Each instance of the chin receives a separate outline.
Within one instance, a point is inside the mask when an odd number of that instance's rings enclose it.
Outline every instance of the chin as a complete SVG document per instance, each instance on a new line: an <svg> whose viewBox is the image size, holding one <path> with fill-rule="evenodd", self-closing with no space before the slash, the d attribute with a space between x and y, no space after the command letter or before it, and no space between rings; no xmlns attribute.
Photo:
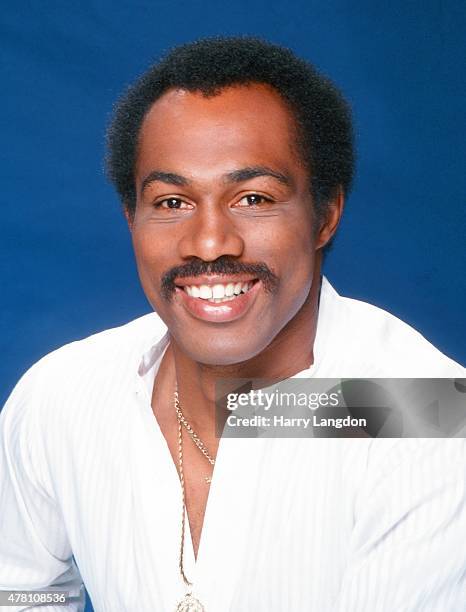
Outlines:
<svg viewBox="0 0 466 612"><path fill-rule="evenodd" d="M206 338L206 342L192 341L177 342L179 348L195 362L212 366L227 366L234 365L245 362L259 355L266 347L269 343L269 338L263 339L252 337L250 333L244 338L235 333L234 337L224 337L220 334L216 337Z"/></svg>

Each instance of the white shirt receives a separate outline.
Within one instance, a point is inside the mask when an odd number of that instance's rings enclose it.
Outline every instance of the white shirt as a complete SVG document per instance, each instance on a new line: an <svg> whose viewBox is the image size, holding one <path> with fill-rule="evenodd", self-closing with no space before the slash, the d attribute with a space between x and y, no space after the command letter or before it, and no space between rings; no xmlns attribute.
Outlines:
<svg viewBox="0 0 466 612"><path fill-rule="evenodd" d="M466 448L464 439L253 439L223 438L220 442L196 563L188 527L185 542L185 569L194 586L194 593L209 612L428 612L459 612L466 609ZM36 608L56 612L84 610L82 584L84 580L96 612L171 612L185 592L178 568L181 519L181 492L177 471L150 405L154 377L169 340L166 328L155 312L125 325L67 345L43 358L22 377L0 415L0 589L31 589L59 584L77 597L71 606ZM416 331L383 310L356 300L340 297L324 277L322 287L313 365L296 376L343 377L464 377L466 370L439 352Z"/></svg>

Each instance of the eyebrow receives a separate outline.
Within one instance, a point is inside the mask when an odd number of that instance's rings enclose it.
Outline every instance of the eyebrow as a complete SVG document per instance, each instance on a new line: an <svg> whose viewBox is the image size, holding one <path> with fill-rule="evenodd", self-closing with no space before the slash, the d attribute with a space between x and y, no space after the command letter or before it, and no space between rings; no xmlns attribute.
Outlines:
<svg viewBox="0 0 466 612"><path fill-rule="evenodd" d="M224 183L239 183L257 177L268 176L273 178L287 186L292 186L292 179L287 175L265 166L250 166L230 172L222 176ZM156 181L178 186L187 186L192 183L189 179L181 175L174 173L156 170L149 173L142 182L141 191L142 193L149 184Z"/></svg>

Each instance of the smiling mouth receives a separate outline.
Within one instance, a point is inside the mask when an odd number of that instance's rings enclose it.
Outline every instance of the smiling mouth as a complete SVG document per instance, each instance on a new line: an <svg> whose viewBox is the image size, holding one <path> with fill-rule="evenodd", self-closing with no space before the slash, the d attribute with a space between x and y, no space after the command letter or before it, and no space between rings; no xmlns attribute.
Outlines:
<svg viewBox="0 0 466 612"><path fill-rule="evenodd" d="M213 323L228 323L242 318L250 309L255 302L262 284L258 278L243 275L243 277L223 275L188 277L175 280L176 292L179 298L178 303L187 310L189 314L200 320Z"/></svg>
<svg viewBox="0 0 466 612"><path fill-rule="evenodd" d="M178 288L183 290L188 296L212 303L217 304L232 301L249 292L258 280L257 279L246 281L234 281L212 284L195 284L177 285Z"/></svg>

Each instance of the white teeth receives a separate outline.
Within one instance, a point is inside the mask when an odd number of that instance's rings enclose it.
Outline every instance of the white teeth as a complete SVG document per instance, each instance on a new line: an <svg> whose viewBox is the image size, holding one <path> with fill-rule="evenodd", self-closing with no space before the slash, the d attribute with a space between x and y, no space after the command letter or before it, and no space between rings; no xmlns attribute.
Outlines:
<svg viewBox="0 0 466 612"><path fill-rule="evenodd" d="M212 297L215 298L221 298L225 297L225 287L221 284L217 284L213 286L212 291Z"/></svg>
<svg viewBox="0 0 466 612"><path fill-rule="evenodd" d="M205 299L213 298L212 297L212 288L206 285L201 285L200 288L200 293L199 297Z"/></svg>
<svg viewBox="0 0 466 612"><path fill-rule="evenodd" d="M233 300L234 298L235 300L235 296L229 296L231 297L217 298L213 298L209 300L210 302L219 303Z"/></svg>
<svg viewBox="0 0 466 612"><path fill-rule="evenodd" d="M217 284L212 286L206 285L200 285L184 286L183 288L188 295L194 297L209 300L216 303L233 299L241 293L245 293L251 289L253 285L252 281L247 282L239 282L235 283L231 282L227 284Z"/></svg>

